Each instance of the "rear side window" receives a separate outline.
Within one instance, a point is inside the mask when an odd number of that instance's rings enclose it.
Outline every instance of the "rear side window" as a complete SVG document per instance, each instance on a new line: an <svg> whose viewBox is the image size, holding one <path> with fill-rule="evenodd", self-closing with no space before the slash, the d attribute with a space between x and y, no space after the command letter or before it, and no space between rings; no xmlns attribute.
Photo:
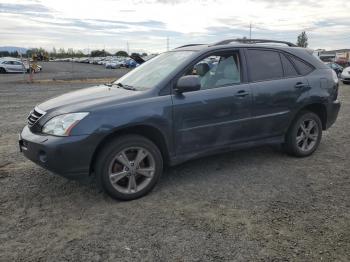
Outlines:
<svg viewBox="0 0 350 262"><path fill-rule="evenodd" d="M247 49L248 57L248 62L251 81L261 81L265 80L278 79L283 77L283 71L280 57L278 52L267 50L263 50Z"/></svg>
<svg viewBox="0 0 350 262"><path fill-rule="evenodd" d="M293 56L290 56L290 58L294 64L301 75L306 75L310 73L314 68L301 60Z"/></svg>
<svg viewBox="0 0 350 262"><path fill-rule="evenodd" d="M293 65L284 54L281 54L281 59L283 67L284 72L284 76L287 77L291 77L298 76L298 73Z"/></svg>

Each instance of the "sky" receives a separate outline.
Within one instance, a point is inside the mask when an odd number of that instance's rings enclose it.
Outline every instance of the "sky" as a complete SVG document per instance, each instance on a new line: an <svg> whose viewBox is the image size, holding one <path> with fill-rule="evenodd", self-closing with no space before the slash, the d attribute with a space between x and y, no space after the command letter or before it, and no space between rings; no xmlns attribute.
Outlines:
<svg viewBox="0 0 350 262"><path fill-rule="evenodd" d="M95 49L105 49L111 51L126 50L129 45L129 52L162 52L167 50L168 44L170 49L189 43L213 43L224 39L233 38L249 37L249 25L252 24L252 38L259 38L290 41L295 43L298 34L305 30L309 38L309 47L314 48L333 49L350 48L350 1L310 0L186 0L96 0L92 1L66 0L0 0L0 46L41 47L51 50L53 48L72 48L87 51Z"/></svg>

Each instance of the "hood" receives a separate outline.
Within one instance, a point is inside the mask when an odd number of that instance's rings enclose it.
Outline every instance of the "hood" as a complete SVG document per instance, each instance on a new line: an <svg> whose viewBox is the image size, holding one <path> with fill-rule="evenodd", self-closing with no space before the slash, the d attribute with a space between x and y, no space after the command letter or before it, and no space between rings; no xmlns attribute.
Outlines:
<svg viewBox="0 0 350 262"><path fill-rule="evenodd" d="M128 101L133 100L140 96L143 92L123 89L123 88L105 86L105 85L96 86L87 88L64 94L46 101L38 105L38 108L46 112L56 110L60 111L60 113L77 112L81 110L88 111L92 110L101 104L105 105L109 102L115 103Z"/></svg>

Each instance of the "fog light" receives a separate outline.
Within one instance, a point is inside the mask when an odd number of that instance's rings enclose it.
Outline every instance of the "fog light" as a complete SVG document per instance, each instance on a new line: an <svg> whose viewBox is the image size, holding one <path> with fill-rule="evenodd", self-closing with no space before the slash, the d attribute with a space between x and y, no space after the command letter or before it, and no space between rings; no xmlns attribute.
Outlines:
<svg viewBox="0 0 350 262"><path fill-rule="evenodd" d="M40 151L39 154L39 160L43 163L45 163L47 160L47 156L45 152L44 151Z"/></svg>

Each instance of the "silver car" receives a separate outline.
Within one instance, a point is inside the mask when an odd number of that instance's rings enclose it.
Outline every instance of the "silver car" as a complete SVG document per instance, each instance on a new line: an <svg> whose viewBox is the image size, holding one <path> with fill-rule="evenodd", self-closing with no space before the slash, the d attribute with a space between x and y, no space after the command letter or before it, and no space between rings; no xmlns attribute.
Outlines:
<svg viewBox="0 0 350 262"><path fill-rule="evenodd" d="M28 64L16 59L0 59L0 73L18 73L29 72L29 66Z"/></svg>
<svg viewBox="0 0 350 262"><path fill-rule="evenodd" d="M349 83L350 83L350 67L345 67L347 68L344 68L340 76L341 79L344 84Z"/></svg>

